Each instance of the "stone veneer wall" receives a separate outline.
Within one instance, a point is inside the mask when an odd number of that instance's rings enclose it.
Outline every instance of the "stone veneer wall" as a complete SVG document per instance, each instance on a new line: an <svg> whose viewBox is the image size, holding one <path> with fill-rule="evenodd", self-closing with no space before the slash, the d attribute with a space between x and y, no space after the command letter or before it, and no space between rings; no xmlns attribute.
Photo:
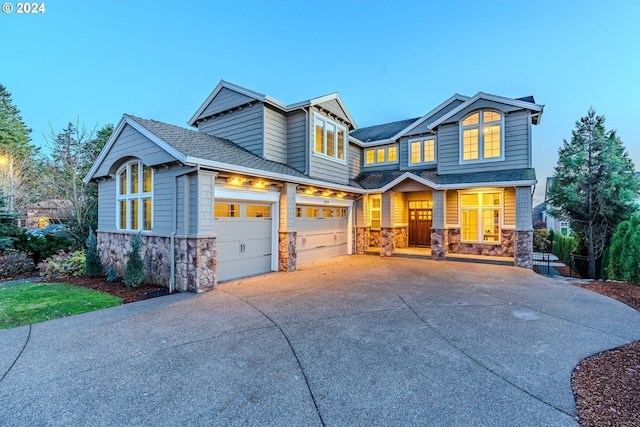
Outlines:
<svg viewBox="0 0 640 427"><path fill-rule="evenodd" d="M217 252L215 238L175 238L175 288L180 291L202 292L216 287L216 264ZM171 253L170 249L171 241L170 237L142 235L142 241L141 256L143 260L146 282L168 287L170 282L171 268ZM127 233L119 233L97 232L97 239L101 260L105 266L112 266L123 276L131 248L130 242L135 235Z"/></svg>
<svg viewBox="0 0 640 427"><path fill-rule="evenodd" d="M381 231L379 230L370 230L369 233L369 247L376 247L376 248L380 247L381 241Z"/></svg>
<svg viewBox="0 0 640 427"><path fill-rule="evenodd" d="M449 229L447 235L447 244L449 253L453 253L475 255L514 257L515 251L515 232L511 230L502 230L502 240L501 244L461 243L460 229ZM433 240L432 242L432 255L433 253Z"/></svg>
<svg viewBox="0 0 640 427"><path fill-rule="evenodd" d="M394 233L394 228L381 228L380 233L380 256L384 257L385 256L390 257L393 253L395 248Z"/></svg>
<svg viewBox="0 0 640 427"><path fill-rule="evenodd" d="M297 251L296 246L297 232L279 232L279 271L290 272L296 271L297 267Z"/></svg>
<svg viewBox="0 0 640 427"><path fill-rule="evenodd" d="M355 237L356 246L355 251L356 254L361 255L365 254L370 245L370 227L354 227Z"/></svg>
<svg viewBox="0 0 640 427"><path fill-rule="evenodd" d="M532 268L533 264L533 260L532 256L533 250L533 231L515 231L515 253L514 257L516 266L527 268Z"/></svg>
<svg viewBox="0 0 640 427"><path fill-rule="evenodd" d="M393 228L393 232L394 248L404 248L408 247L408 227Z"/></svg>
<svg viewBox="0 0 640 427"><path fill-rule="evenodd" d="M444 260L446 256L447 250L447 230L443 229L431 229L431 249L432 253L431 258L434 260Z"/></svg>

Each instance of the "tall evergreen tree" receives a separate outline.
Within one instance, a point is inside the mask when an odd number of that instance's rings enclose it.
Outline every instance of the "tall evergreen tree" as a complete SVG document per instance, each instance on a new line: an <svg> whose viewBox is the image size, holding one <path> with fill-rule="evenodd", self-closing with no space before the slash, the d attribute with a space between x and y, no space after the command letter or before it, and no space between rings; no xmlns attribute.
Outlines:
<svg viewBox="0 0 640 427"><path fill-rule="evenodd" d="M604 116L598 116L592 107L585 116L577 121L570 141L564 140L559 152L559 159L554 171L553 182L548 194L549 201L552 206L552 214L569 221L573 231L578 234L585 247L583 248L589 259L588 268L589 277L595 277L597 264L617 225L628 218L635 210L634 202L639 190L634 165L616 132L606 130Z"/></svg>

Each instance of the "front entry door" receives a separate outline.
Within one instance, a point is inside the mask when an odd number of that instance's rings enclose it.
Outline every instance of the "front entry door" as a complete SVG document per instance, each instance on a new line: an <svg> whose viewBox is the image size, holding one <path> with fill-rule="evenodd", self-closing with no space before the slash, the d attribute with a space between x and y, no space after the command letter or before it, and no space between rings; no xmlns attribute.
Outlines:
<svg viewBox="0 0 640 427"><path fill-rule="evenodd" d="M432 213L432 209L427 209L421 208L413 209L409 208L409 246L431 246L431 241Z"/></svg>

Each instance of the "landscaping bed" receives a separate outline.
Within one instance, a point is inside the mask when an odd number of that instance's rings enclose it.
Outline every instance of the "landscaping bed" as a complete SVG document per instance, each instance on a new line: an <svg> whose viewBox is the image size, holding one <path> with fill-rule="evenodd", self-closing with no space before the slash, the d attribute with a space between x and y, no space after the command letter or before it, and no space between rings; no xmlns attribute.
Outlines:
<svg viewBox="0 0 640 427"><path fill-rule="evenodd" d="M576 368L572 376L572 385L576 402L578 420L581 426L587 427L596 426L640 426L640 340L612 350L600 353L583 360ZM592 281L587 283L576 283L576 285L602 294L622 302L640 311L640 286L630 283L605 281Z"/></svg>
<svg viewBox="0 0 640 427"><path fill-rule="evenodd" d="M168 288L144 283L135 288L125 286L123 282L107 282L104 277L96 277L94 278L82 276L70 277L56 280L52 279L46 282L59 283L66 283L77 286L88 288L116 296L122 299L124 303L129 303L144 300L169 294Z"/></svg>

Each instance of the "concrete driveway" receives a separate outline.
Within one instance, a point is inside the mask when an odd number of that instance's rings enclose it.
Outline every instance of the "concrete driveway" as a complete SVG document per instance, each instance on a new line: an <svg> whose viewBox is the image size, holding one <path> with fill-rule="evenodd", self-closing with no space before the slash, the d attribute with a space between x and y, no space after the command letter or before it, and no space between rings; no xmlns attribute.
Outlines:
<svg viewBox="0 0 640 427"><path fill-rule="evenodd" d="M296 273L275 273L220 285L217 290L201 295L180 294L0 332L0 426L140 425L165 426L211 425L366 426L376 425L503 426L577 425L569 375L581 358L640 338L640 314L624 305L594 293L514 267L353 255L304 265Z"/></svg>

